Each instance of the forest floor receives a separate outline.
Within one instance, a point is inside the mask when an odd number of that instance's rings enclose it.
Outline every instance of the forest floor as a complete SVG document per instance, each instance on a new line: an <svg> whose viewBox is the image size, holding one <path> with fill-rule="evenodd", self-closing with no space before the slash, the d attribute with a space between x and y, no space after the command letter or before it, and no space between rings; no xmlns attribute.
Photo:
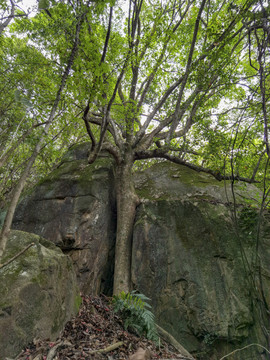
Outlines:
<svg viewBox="0 0 270 360"><path fill-rule="evenodd" d="M169 359L187 359L178 352L170 345L162 340L161 344L157 345L143 337L139 337L132 333L125 330L121 319L112 309L110 299L104 296L84 296L81 307L77 316L67 323L59 338L55 342L40 340L37 339L21 352L21 354L15 359L20 360L71 360L75 359L82 360L94 359L119 360L136 359L140 360ZM140 347L142 349L137 352Z"/></svg>

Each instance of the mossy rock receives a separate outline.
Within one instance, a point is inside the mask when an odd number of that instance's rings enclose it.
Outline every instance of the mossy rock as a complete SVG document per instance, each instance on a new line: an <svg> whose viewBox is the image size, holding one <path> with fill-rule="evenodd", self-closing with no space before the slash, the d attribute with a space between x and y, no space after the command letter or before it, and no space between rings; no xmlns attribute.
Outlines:
<svg viewBox="0 0 270 360"><path fill-rule="evenodd" d="M115 203L113 170L114 162L111 156L102 152L93 164L88 164L87 157L90 145L89 143L82 143L71 147L69 151L65 154L60 165L36 186L31 193L24 197L17 206L12 225L13 229L25 231L39 235L53 242L72 258L80 288L83 293L108 293L112 286L112 262L116 223L115 214Z"/></svg>
<svg viewBox="0 0 270 360"><path fill-rule="evenodd" d="M232 194L229 182L220 182L209 175L196 172L186 167L166 162L156 164L142 172L135 174L135 185L142 202L137 208L133 234L132 267L132 281L135 287L151 299L157 322L177 339L197 360L217 360L232 351L252 343L259 343L267 347L265 336L262 331L263 315L267 321L266 312L261 310L256 289L263 291L265 300L270 307L269 289L270 285L269 267L270 251L269 223L266 218L261 224L261 237L256 250L256 236L259 206L255 199L260 196L260 190L250 184L236 183ZM260 359L263 351L261 347L253 347L234 354L234 360L251 360ZM238 219L238 228L232 218L235 213ZM257 249L260 264L254 262Z"/></svg>
<svg viewBox="0 0 270 360"><path fill-rule="evenodd" d="M0 360L7 356L14 357L25 346L35 338L46 338L55 339L63 328L65 324L78 310L80 302L79 292L76 281L76 276L70 259L62 253L63 252L52 243L34 234L13 230L9 237L6 251L2 259L3 264L23 249L32 244L27 250L7 265L0 269L0 286L1 290L0 307Z"/></svg>
<svg viewBox="0 0 270 360"><path fill-rule="evenodd" d="M136 190L142 201L173 200L202 201L207 202L227 204L233 202L235 197L238 202L248 205L256 203L256 199L259 201L261 197L261 191L254 185L241 182L236 182L234 187L234 197L232 194L230 181L218 181L211 175L204 173L194 171L186 166L175 164L168 162L157 163L143 171L136 173L134 177Z"/></svg>

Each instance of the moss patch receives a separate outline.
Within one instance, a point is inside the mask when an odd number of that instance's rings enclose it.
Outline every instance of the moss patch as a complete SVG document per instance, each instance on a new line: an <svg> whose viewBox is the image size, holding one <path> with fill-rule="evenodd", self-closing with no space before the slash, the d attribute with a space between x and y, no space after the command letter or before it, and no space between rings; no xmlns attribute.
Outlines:
<svg viewBox="0 0 270 360"><path fill-rule="evenodd" d="M82 299L80 295L76 295L78 296L75 296L75 309L76 313L78 312L82 303Z"/></svg>

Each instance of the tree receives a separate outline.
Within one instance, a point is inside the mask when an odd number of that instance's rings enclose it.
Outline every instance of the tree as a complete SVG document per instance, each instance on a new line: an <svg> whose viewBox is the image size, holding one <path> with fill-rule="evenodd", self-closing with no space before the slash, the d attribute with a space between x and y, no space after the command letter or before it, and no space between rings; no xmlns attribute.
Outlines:
<svg viewBox="0 0 270 360"><path fill-rule="evenodd" d="M241 81L247 81L245 72L241 68L247 55L244 49L246 42L246 28L250 21L249 16L255 1L239 2L236 7L229 3L199 1L165 2L129 1L128 19L126 25L121 54L122 65L119 69L117 75L108 77L108 71L101 72L105 84L112 83L105 96L97 100L98 105L94 105L91 98L84 112L84 119L88 133L92 142L92 149L89 159L90 163L94 161L101 148L105 149L115 157L116 166L117 226L114 284L114 293L130 290L131 239L136 207L139 203L132 181L132 168L135 161L145 159L157 158L169 160L213 175L218 179L233 179L234 175L222 174L219 169L207 169L196 163L196 147L196 132L200 127L214 124L207 119L211 108L218 108L222 99L230 97L237 99L237 85ZM91 130L92 123L100 127L99 138L95 139ZM237 175L238 179L249 181L254 179L241 177Z"/></svg>
<svg viewBox="0 0 270 360"><path fill-rule="evenodd" d="M132 177L133 165L143 160L156 159L167 160L211 174L219 180L226 179L254 182L266 166L264 137L268 130L267 107L269 103L269 72L265 61L262 69L262 56L255 57L256 47L265 48L269 43L269 23L265 16L262 4L255 0L238 0L234 4L230 2L199 0L129 0L127 9L121 10L121 1L80 3L87 11L81 26L77 54L70 66L70 74L66 84L66 92L61 91L59 101L64 99L69 109L76 108L82 115L85 128L91 142L91 150L88 161L93 164L102 149L108 151L115 159L117 214L117 227L114 284L114 293L131 290L131 251L132 231L136 208L140 201L135 192ZM27 34L27 39L42 45L42 50L37 48L47 60L54 58L60 63L61 74L66 53L70 47L70 29L78 20L78 6L76 2L50 1L49 13L42 10L34 19L16 19L15 31ZM60 118L75 124L64 110ZM257 103L262 100L266 105L258 111ZM259 120L263 110L264 124ZM59 131L60 122L53 122ZM258 74L263 78L261 87ZM234 105L226 105L226 100Z"/></svg>

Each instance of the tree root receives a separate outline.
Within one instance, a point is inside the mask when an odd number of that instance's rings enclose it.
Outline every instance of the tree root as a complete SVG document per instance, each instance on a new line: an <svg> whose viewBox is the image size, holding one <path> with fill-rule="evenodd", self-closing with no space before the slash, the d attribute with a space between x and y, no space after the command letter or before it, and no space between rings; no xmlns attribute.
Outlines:
<svg viewBox="0 0 270 360"><path fill-rule="evenodd" d="M265 348L265 347L261 345L256 343L251 343L253 344L250 344L241 348L239 348L225 355L221 358L219 359L222 360L230 356L231 355L235 354L235 353L246 349L252 346L256 346L261 348L265 350L269 355L270 353L270 351Z"/></svg>
<svg viewBox="0 0 270 360"><path fill-rule="evenodd" d="M123 342L121 341L116 343L115 343L103 349L96 350L89 352L89 354L102 353L100 354L105 353L106 353L114 350L123 345Z"/></svg>
<svg viewBox="0 0 270 360"><path fill-rule="evenodd" d="M186 359L195 360L191 354L177 341L174 337L165 330L158 325L156 325L158 332L163 339L169 343L185 357Z"/></svg>

